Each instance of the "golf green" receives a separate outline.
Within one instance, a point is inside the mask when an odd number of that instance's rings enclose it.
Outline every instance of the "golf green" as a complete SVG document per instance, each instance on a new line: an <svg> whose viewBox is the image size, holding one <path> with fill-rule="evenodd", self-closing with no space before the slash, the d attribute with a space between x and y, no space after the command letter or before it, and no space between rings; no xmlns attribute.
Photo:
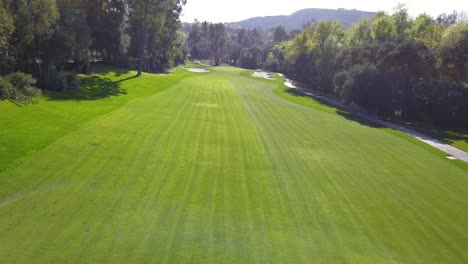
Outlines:
<svg viewBox="0 0 468 264"><path fill-rule="evenodd" d="M0 263L346 263L468 263L468 171L432 151L385 129L367 125L338 114L325 106L313 107L315 102L285 94L278 96L280 82L255 79L242 69L218 66L207 73L187 73L180 69L168 76L157 75L125 80L118 85L126 91L91 100L59 98L43 100L37 105L19 108L0 103L0 109L8 109L10 123L0 120L5 142L14 137L9 149L15 158L8 161L14 165L0 175ZM39 119L48 125L25 134L29 123ZM15 143L20 150L35 140L36 133L40 139L29 152L25 149L15 154ZM22 120L23 126L14 126L12 120ZM300 104L293 100L311 101Z"/></svg>

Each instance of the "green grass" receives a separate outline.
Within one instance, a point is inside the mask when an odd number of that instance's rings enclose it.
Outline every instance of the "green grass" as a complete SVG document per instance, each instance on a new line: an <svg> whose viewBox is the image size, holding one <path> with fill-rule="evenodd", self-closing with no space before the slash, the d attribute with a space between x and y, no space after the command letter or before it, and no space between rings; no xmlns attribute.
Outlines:
<svg viewBox="0 0 468 264"><path fill-rule="evenodd" d="M209 69L213 67L210 66L206 66L209 64L200 64L193 61L188 61L184 67L191 68L198 68Z"/></svg>
<svg viewBox="0 0 468 264"><path fill-rule="evenodd" d="M36 134L29 128L28 123L48 122L60 128L67 115L81 117L72 110L88 113L88 118L74 122L59 136L44 142L45 147L27 157L19 166L4 173L0 178L0 263L33 263L67 262L90 263L231 263L309 263L318 262L341 263L467 263L468 229L466 222L468 215L468 171L434 152L387 130L368 126L327 110L314 108L318 103L305 98L290 97L278 89L280 81L254 80L244 71L229 67L218 67L208 74L190 74L179 70L169 76L147 76L119 83L126 93L94 100L42 100L40 104L11 111L10 126L23 123L3 135L26 134L17 145L33 140ZM38 131L47 135L47 130L37 126ZM110 105L101 111L99 103ZM60 105L55 111L47 104Z"/></svg>
<svg viewBox="0 0 468 264"><path fill-rule="evenodd" d="M27 159L36 152L61 137L73 131L97 116L109 113L135 99L155 94L173 85L186 76L190 76L191 74L181 70L169 75L151 75L145 74L140 78L131 79L137 72L128 72L112 69L103 74L99 74L83 77L83 87L79 92L66 94L49 92L40 98L40 103L21 107L9 102L0 102L0 175L8 169L16 166Z"/></svg>

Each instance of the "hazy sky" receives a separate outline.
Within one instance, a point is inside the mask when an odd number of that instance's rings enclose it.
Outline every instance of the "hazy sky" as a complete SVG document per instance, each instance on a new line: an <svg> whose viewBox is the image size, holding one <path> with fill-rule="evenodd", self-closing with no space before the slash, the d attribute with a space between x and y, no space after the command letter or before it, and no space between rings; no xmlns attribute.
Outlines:
<svg viewBox="0 0 468 264"><path fill-rule="evenodd" d="M306 8L326 8L335 9L339 8L356 9L367 11L377 11L379 10L390 11L399 3L406 3L411 14L414 15L425 12L431 15L435 16L443 12L449 13L454 10L468 12L468 0L370 0L356 0L352 1L348 0L286 0L282 1L272 0L187 0L187 4L184 8L182 21L191 22L197 18L202 21L207 20L211 22L233 22L256 16L284 15L288 15L298 10Z"/></svg>

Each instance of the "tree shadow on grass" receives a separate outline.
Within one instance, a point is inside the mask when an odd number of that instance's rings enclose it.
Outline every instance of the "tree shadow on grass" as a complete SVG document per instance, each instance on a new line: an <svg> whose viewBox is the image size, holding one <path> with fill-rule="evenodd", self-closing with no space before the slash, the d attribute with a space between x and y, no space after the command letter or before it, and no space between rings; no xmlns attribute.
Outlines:
<svg viewBox="0 0 468 264"><path fill-rule="evenodd" d="M360 124L361 125L373 128L386 128L386 127L380 124L374 122L364 117L359 115L360 114L351 113L347 111L342 110L338 110L337 113L339 115L350 121L356 122Z"/></svg>
<svg viewBox="0 0 468 264"><path fill-rule="evenodd" d="M120 86L121 83L137 77L134 76L115 81L108 78L102 77L98 75L93 75L91 76L87 76L81 79L81 85L79 91L69 92L46 92L51 100L87 100L89 101L102 99L113 96L125 95L128 92Z"/></svg>
<svg viewBox="0 0 468 264"><path fill-rule="evenodd" d="M433 125L423 126L425 125L407 123L403 124L394 120L390 120L382 119L382 121L393 123L410 129L414 131L419 132L418 137L435 138L452 145L453 144L460 141L468 144L468 130L464 129L437 128ZM337 109L336 113L341 116L350 121L356 122L361 125L373 128L387 128L383 125L372 121L372 119L376 119L377 117L370 115L364 111L353 109L350 107L339 103L335 104L332 103L320 96L314 96L306 94L306 92L298 89L288 89L287 92L292 95L302 97L308 97L312 98L321 104Z"/></svg>
<svg viewBox="0 0 468 264"><path fill-rule="evenodd" d="M449 144L453 144L458 141L462 141L468 144L468 130L461 128L438 127L435 125L425 124L421 124L407 123L406 126L417 131L419 131L426 134L439 139Z"/></svg>
<svg viewBox="0 0 468 264"><path fill-rule="evenodd" d="M341 109L340 107L329 102L319 97L312 96L307 94L303 91L299 89L295 88L289 88L285 91L291 95L299 97L308 97L313 99L323 105L333 108Z"/></svg>
<svg viewBox="0 0 468 264"><path fill-rule="evenodd" d="M290 88L285 91L292 95L302 97L308 97L312 98L319 103L326 106L337 109L336 113L341 116L350 121L356 122L361 125L370 127L375 128L384 128L384 126L373 122L362 116L358 113L354 113L350 111L350 110L347 106L338 104L334 104L320 96L312 96L301 90L292 88Z"/></svg>
<svg viewBox="0 0 468 264"><path fill-rule="evenodd" d="M115 77L118 77L132 73L131 72L131 70L123 68L118 68L109 66L100 62L96 62L98 63L93 63L89 69L88 73L92 74L96 74L103 75L111 74Z"/></svg>

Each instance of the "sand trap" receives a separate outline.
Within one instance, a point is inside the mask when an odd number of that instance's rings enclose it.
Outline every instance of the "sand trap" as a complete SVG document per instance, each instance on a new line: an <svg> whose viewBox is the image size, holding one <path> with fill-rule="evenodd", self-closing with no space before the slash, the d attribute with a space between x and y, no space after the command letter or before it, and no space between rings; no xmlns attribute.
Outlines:
<svg viewBox="0 0 468 264"><path fill-rule="evenodd" d="M292 82L291 80L287 79L286 78L284 85L288 87L289 88L295 88L293 89L297 88Z"/></svg>
<svg viewBox="0 0 468 264"><path fill-rule="evenodd" d="M253 77L264 78L270 80L274 80L276 79L272 77L271 74L270 74L266 72L259 72L257 71L252 74Z"/></svg>
<svg viewBox="0 0 468 264"><path fill-rule="evenodd" d="M186 70L191 72L198 73L206 73L210 72L209 70L201 68L186 68Z"/></svg>
<svg viewBox="0 0 468 264"><path fill-rule="evenodd" d="M289 88L298 88L293 84L292 80L287 79L283 74L279 73L278 74L279 76L285 79L285 81L284 85L288 87Z"/></svg>
<svg viewBox="0 0 468 264"><path fill-rule="evenodd" d="M447 156L446 158L450 160L456 160L458 159L452 156Z"/></svg>

